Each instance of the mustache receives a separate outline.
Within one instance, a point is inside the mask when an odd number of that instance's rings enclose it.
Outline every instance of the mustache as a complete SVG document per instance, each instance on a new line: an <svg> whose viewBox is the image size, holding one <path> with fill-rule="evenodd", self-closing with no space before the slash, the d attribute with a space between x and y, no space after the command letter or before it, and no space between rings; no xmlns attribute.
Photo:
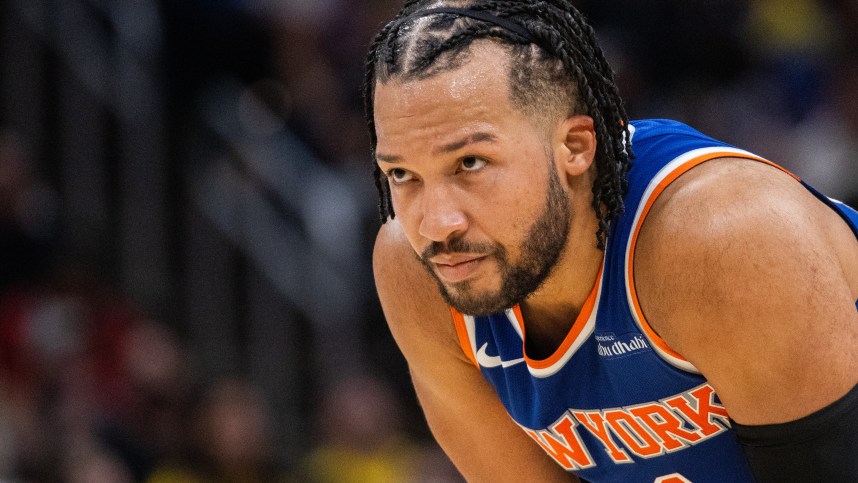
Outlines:
<svg viewBox="0 0 858 483"><path fill-rule="evenodd" d="M428 262L430 258L440 254L469 253L484 254L496 251L497 249L494 245L483 243L473 243L460 238L456 238L445 242L433 242L425 249L421 255L422 260Z"/></svg>

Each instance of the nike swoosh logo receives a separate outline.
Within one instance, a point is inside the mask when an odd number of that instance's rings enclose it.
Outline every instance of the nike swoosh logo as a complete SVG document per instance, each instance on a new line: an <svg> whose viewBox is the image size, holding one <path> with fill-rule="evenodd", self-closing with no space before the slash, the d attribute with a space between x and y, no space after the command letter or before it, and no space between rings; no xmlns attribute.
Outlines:
<svg viewBox="0 0 858 483"><path fill-rule="evenodd" d="M500 356L490 356L486 354L487 343L484 343L477 352L476 358L479 365L486 368L493 368L498 367L507 368L520 363L524 362L525 358L521 358L508 361L503 361Z"/></svg>

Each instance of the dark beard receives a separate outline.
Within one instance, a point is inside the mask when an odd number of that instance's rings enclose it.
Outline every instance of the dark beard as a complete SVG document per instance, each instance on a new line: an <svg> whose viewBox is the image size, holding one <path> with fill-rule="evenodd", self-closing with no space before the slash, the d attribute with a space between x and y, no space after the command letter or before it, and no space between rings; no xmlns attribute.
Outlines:
<svg viewBox="0 0 858 483"><path fill-rule="evenodd" d="M484 315L501 312L518 304L535 291L544 283L559 259L566 244L571 223L571 215L568 197L560 182L558 175L552 167L549 176L549 186L545 208L530 228L520 247L521 259L517 264L510 264L505 248L497 244L473 244L460 239L453 239L445 243L433 242L419 258L437 283L441 294L447 304L463 314L474 315ZM477 253L495 257L499 267L502 285L497 293L471 294L470 280L451 285L452 293L434 271L429 259L439 253Z"/></svg>

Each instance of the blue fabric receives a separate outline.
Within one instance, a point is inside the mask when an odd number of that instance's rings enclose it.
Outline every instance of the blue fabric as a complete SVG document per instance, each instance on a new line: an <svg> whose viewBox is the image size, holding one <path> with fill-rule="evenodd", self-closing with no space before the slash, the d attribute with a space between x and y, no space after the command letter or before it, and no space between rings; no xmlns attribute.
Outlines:
<svg viewBox="0 0 858 483"><path fill-rule="evenodd" d="M681 368L660 356L635 320L626 291L626 247L633 230L636 210L653 178L671 161L703 148L735 149L672 120L633 121L634 168L630 171L625 213L613 224L609 236L594 329L564 363L555 365L556 372L549 375L535 371L530 362L513 363L524 357L523 340L507 313L475 318L473 348L510 363L505 366L480 367L483 374L497 392L513 419L570 471L591 482L626 481L654 482L659 477L676 473L695 483L754 481L718 399L701 375ZM829 200L829 204L854 226L858 226L858 212ZM708 409L709 413L696 417L690 409ZM577 320L575 327L587 321Z"/></svg>

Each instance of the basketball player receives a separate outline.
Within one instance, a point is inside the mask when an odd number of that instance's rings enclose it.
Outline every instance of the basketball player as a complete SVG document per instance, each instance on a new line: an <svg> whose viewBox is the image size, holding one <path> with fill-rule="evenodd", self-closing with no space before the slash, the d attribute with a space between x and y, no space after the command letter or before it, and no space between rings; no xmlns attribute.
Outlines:
<svg viewBox="0 0 858 483"><path fill-rule="evenodd" d="M569 2L419 0L407 2L397 18L380 32L369 52L366 100L384 221L373 252L377 288L390 328L409 364L416 392L435 437L468 480L494 482L608 481L633 482L858 481L858 212L823 196L768 161L669 120L629 121L593 32Z"/></svg>

